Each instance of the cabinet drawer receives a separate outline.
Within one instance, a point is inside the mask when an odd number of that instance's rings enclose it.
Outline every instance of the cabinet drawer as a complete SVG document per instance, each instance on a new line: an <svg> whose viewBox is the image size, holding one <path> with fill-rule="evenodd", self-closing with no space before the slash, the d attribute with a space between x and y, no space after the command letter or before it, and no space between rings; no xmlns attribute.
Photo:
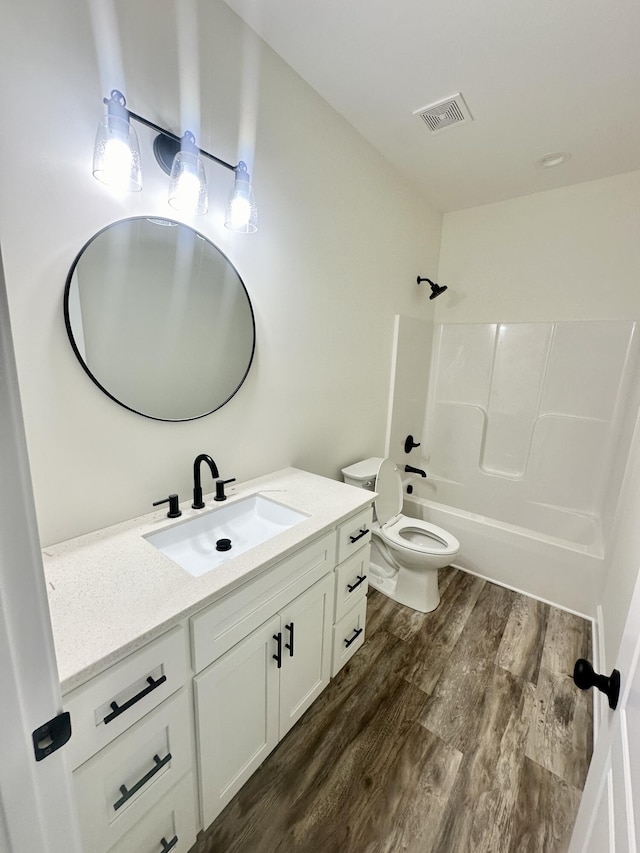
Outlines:
<svg viewBox="0 0 640 853"><path fill-rule="evenodd" d="M332 677L336 675L345 664L364 643L367 600L366 596L357 604L334 626L333 643Z"/></svg>
<svg viewBox="0 0 640 853"><path fill-rule="evenodd" d="M186 679L187 654L184 630L179 626L67 695L63 699L64 708L71 713L73 736L66 749L72 768L77 767L109 743L183 685Z"/></svg>
<svg viewBox="0 0 640 853"><path fill-rule="evenodd" d="M335 542L335 533L332 531L279 563L191 618L191 632L193 667L195 672L200 672L305 590L334 568Z"/></svg>
<svg viewBox="0 0 640 853"><path fill-rule="evenodd" d="M370 552L370 544L360 549L343 563L337 566L335 573L335 596L334 621L338 622L351 608L365 596L368 588L368 582L367 577L369 572Z"/></svg>
<svg viewBox="0 0 640 853"><path fill-rule="evenodd" d="M110 849L109 853L170 853L187 853L195 842L197 831L195 808L196 793L192 773L187 773L164 797L144 815L141 819L115 846Z"/></svg>
<svg viewBox="0 0 640 853"><path fill-rule="evenodd" d="M73 776L80 821L80 828L84 849L93 853L105 853L128 832L153 805L157 803L181 777L191 769L192 753L191 717L187 691L183 688L91 759L74 771Z"/></svg>
<svg viewBox="0 0 640 853"><path fill-rule="evenodd" d="M341 524L338 528L338 540L337 563L341 563L358 550L369 543L371 539L371 526L373 514L373 508L369 507Z"/></svg>

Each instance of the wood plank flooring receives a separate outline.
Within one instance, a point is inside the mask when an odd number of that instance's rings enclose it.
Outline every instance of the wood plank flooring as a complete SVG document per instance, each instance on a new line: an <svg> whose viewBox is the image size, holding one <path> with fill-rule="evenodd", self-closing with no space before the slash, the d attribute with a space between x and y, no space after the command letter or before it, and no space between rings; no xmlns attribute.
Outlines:
<svg viewBox="0 0 640 853"><path fill-rule="evenodd" d="M592 750L592 694L579 691L569 677L577 657L591 658L591 626L587 621L464 573L447 568L440 573L441 606L431 614L418 614L371 590L369 594L366 642L206 832L201 833L192 853L456 853L562 853L567 848Z"/></svg>

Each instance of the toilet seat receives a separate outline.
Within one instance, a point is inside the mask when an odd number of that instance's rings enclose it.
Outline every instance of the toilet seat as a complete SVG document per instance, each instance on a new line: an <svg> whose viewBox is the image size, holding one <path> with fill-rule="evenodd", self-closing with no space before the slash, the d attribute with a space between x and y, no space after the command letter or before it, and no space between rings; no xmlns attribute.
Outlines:
<svg viewBox="0 0 640 853"><path fill-rule="evenodd" d="M440 527L420 519L408 518L401 513L403 499L402 484L397 467L393 461L387 458L381 461L375 481L374 489L379 495L373 500L381 537L388 541L390 545L419 553L442 556L453 555L459 551L460 545L455 537ZM409 538L413 533L415 538Z"/></svg>
<svg viewBox="0 0 640 853"><path fill-rule="evenodd" d="M391 545L420 553L448 556L456 554L460 548L460 544L454 536L443 529L435 525L420 519L408 518L401 514L392 519L380 528L380 533L383 539L388 541ZM416 539L412 540L406 536L412 533L416 534Z"/></svg>

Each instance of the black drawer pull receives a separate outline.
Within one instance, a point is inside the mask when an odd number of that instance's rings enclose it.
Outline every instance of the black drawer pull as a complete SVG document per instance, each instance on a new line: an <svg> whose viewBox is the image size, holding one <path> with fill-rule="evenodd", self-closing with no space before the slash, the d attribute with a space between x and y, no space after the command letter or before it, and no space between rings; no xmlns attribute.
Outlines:
<svg viewBox="0 0 640 853"><path fill-rule="evenodd" d="M162 848L161 853L167 853L174 848L177 844L179 839L177 835L169 842L166 841L165 837L162 837L161 842Z"/></svg>
<svg viewBox="0 0 640 853"><path fill-rule="evenodd" d="M359 629L354 629L354 635L349 639L345 639L344 641L347 648L356 640L363 631L365 629L361 628L357 628Z"/></svg>
<svg viewBox="0 0 640 853"><path fill-rule="evenodd" d="M172 757L171 753L167 753L166 757L161 760L157 754L152 757L156 765L136 783L130 790L124 785L119 786L122 796L113 806L116 811L121 807L154 776L163 767L171 761Z"/></svg>
<svg viewBox="0 0 640 853"><path fill-rule="evenodd" d="M109 723L166 681L167 679L166 675L162 675L159 679L155 680L150 675L147 680L149 686L120 706L114 701L109 704L113 711L102 720L105 724Z"/></svg>
<svg viewBox="0 0 640 853"><path fill-rule="evenodd" d="M286 630L288 630L290 635L290 639L289 643L285 643L285 648L289 650L290 657L293 657L294 653L294 623L292 622L285 625Z"/></svg>
<svg viewBox="0 0 640 853"><path fill-rule="evenodd" d="M365 528L360 528L359 530L359 534L356 536L350 536L349 538L351 543L354 543L370 532L369 529Z"/></svg>
<svg viewBox="0 0 640 853"><path fill-rule="evenodd" d="M272 655L272 658L276 660L278 669L282 668L282 636L281 632L277 632L279 633L273 635L273 639L276 640L277 645L277 649L276 654Z"/></svg>
<svg viewBox="0 0 640 853"><path fill-rule="evenodd" d="M357 575L357 582L352 585L347 583L347 588L350 594L352 592L359 586L367 579L367 575Z"/></svg>

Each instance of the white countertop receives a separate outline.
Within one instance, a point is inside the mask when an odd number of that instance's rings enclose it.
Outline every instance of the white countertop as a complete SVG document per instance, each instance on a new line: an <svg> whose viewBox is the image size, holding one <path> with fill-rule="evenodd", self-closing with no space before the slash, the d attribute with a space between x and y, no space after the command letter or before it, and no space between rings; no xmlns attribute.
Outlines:
<svg viewBox="0 0 640 853"><path fill-rule="evenodd" d="M176 523L166 517L167 504L160 510L47 548L42 552L62 693L68 692L164 632L182 620L248 580L370 503L373 493L293 468L287 469L227 487L228 503L255 493L263 493L277 501L307 514L309 518L199 577L193 577L144 539L144 535ZM189 499L180 505L183 521L221 506L212 501L213 494L205 496L206 510L193 510Z"/></svg>

